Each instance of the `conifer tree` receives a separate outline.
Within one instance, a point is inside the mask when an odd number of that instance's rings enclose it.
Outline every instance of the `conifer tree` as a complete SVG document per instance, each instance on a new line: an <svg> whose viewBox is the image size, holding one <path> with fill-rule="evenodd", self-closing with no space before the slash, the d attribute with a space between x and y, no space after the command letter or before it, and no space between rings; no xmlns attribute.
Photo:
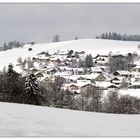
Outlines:
<svg viewBox="0 0 140 140"><path fill-rule="evenodd" d="M27 99L26 103L31 104L40 105L39 98L38 100L39 93L40 89L39 91L39 86L36 76L33 74L31 74L26 78L25 83L25 92L27 95Z"/></svg>

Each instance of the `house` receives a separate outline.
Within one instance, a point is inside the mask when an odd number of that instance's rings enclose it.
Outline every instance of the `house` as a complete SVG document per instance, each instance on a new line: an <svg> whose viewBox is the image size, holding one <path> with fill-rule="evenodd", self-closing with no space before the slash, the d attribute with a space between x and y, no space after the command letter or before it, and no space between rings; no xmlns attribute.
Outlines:
<svg viewBox="0 0 140 140"><path fill-rule="evenodd" d="M133 72L140 72L140 65L138 65L136 66L129 71Z"/></svg>
<svg viewBox="0 0 140 140"><path fill-rule="evenodd" d="M113 84L109 86L108 85L107 90L115 90L119 88L117 85L113 85Z"/></svg>
<svg viewBox="0 0 140 140"><path fill-rule="evenodd" d="M122 81L123 77L114 77L113 80L112 78L110 82L115 85L120 85Z"/></svg>
<svg viewBox="0 0 140 140"><path fill-rule="evenodd" d="M84 69L82 68L72 68L73 71L75 75L83 75L84 73Z"/></svg>
<svg viewBox="0 0 140 140"><path fill-rule="evenodd" d="M69 87L69 91L73 93L75 93L78 89L79 91L79 86L78 86L75 84L71 84Z"/></svg>
<svg viewBox="0 0 140 140"><path fill-rule="evenodd" d="M106 88L112 90L110 89L114 90L112 89L118 89L118 87L117 86L112 84L113 85L111 85Z"/></svg>
<svg viewBox="0 0 140 140"><path fill-rule="evenodd" d="M131 77L132 75L129 71L125 70L118 70L114 72L113 75L116 76L127 77Z"/></svg>
<svg viewBox="0 0 140 140"><path fill-rule="evenodd" d="M100 67L91 67L90 70L91 68L91 72L96 73L101 73L105 70Z"/></svg>
<svg viewBox="0 0 140 140"><path fill-rule="evenodd" d="M109 60L109 56L107 55L100 55L98 54L97 56L93 58L93 62L99 65L104 65L108 64Z"/></svg>
<svg viewBox="0 0 140 140"><path fill-rule="evenodd" d="M129 88L137 89L140 89L140 78L131 78L131 86L130 84Z"/></svg>
<svg viewBox="0 0 140 140"><path fill-rule="evenodd" d="M71 73L67 71L63 71L61 72L57 72L53 75L62 77L69 76L71 75Z"/></svg>
<svg viewBox="0 0 140 140"><path fill-rule="evenodd" d="M81 86L81 88L90 87L97 87L93 84L88 84Z"/></svg>
<svg viewBox="0 0 140 140"><path fill-rule="evenodd" d="M83 85L87 84L91 84L91 80L84 77L79 77L77 80L77 84L81 85L85 84Z"/></svg>
<svg viewBox="0 0 140 140"><path fill-rule="evenodd" d="M51 75L55 74L55 73L57 70L53 68L48 68L44 71L48 74Z"/></svg>
<svg viewBox="0 0 140 140"><path fill-rule="evenodd" d="M113 85L113 84L107 81L96 81L96 85L99 89L103 90L107 90L109 86Z"/></svg>
<svg viewBox="0 0 140 140"><path fill-rule="evenodd" d="M138 65L130 70L132 75L132 77L140 77L140 65Z"/></svg>
<svg viewBox="0 0 140 140"><path fill-rule="evenodd" d="M94 79L96 81L105 81L106 79L106 77L101 73L92 73L88 76L90 80L91 79Z"/></svg>
<svg viewBox="0 0 140 140"><path fill-rule="evenodd" d="M106 79L106 78L103 74L99 74L95 79L97 81L105 81Z"/></svg>
<svg viewBox="0 0 140 140"><path fill-rule="evenodd" d="M57 73L67 73L64 75L70 75L74 74L73 68L66 67L60 66L57 71Z"/></svg>
<svg viewBox="0 0 140 140"><path fill-rule="evenodd" d="M121 59L125 58L125 56L120 54L116 54L118 53L111 55L108 56L111 57L114 59Z"/></svg>
<svg viewBox="0 0 140 140"><path fill-rule="evenodd" d="M104 59L108 58L108 55L101 55L97 54L93 59L100 60L100 59Z"/></svg>
<svg viewBox="0 0 140 140"><path fill-rule="evenodd" d="M67 72L72 74L75 75L83 75L84 73L84 69L82 68L75 68L63 67L59 67L59 70L62 71L67 71Z"/></svg>

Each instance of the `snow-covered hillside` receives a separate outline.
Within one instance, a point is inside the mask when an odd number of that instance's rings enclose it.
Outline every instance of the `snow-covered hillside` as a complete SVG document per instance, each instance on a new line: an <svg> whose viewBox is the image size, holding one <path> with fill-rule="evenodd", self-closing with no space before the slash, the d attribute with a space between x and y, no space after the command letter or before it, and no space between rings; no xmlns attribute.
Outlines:
<svg viewBox="0 0 140 140"><path fill-rule="evenodd" d="M78 137L85 136L140 136L140 131L139 133L140 127L139 123L140 121L140 115L127 115L111 114L97 113L89 112L77 111L61 109L52 108L35 106L29 105L16 104L4 103L0 103L0 108L1 112L0 119L0 136L55 136L80 136Z"/></svg>
<svg viewBox="0 0 140 140"><path fill-rule="evenodd" d="M107 54L111 51L115 53L119 53L124 54L131 52L131 53L135 52L135 51L139 53L140 52L137 47L137 46L139 43L139 42L121 41L108 40L96 39L81 39L77 40L67 41L62 42L52 43L36 44L32 46L33 51L28 51L28 48L32 47L30 45L26 45L22 48L17 48L10 50L0 52L0 70L2 69L4 65L7 66L10 62L14 64L15 64L17 60L20 56L23 58L32 57L39 53L43 51L56 52L58 49L62 51L65 50L70 50L72 49L76 51L85 51L86 53L90 53L94 56L97 54Z"/></svg>

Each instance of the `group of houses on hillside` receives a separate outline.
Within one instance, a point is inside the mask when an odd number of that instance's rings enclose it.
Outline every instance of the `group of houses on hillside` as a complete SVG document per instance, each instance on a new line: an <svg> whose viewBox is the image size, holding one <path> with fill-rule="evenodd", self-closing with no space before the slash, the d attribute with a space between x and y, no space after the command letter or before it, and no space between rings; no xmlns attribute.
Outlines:
<svg viewBox="0 0 140 140"><path fill-rule="evenodd" d="M94 65L91 67L87 68L83 67L79 67L79 65L78 65L80 61L84 61L87 55L84 51L77 51L75 52L72 50L68 51L57 51L56 53L50 54L48 53L50 52L42 52L37 55L37 56L32 58L33 63L32 67L25 67L23 74L24 73L33 73L37 77L40 82L44 82L45 83L49 81L54 81L56 76L62 77L63 79L63 84L62 88L65 90L68 90L73 93L78 94L81 90L81 89L86 87L87 86L93 86L98 89L101 90L115 89L126 88L140 88L140 66L138 65L134 65L133 63L133 67L129 70L119 70L119 69L113 72L110 71L109 62L110 58L110 54L108 55L98 55L92 58Z"/></svg>

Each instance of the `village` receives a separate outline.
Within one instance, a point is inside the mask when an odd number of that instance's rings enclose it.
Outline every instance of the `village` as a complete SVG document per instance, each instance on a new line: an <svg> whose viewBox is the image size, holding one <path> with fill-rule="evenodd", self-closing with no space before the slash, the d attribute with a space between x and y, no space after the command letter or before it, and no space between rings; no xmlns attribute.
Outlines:
<svg viewBox="0 0 140 140"><path fill-rule="evenodd" d="M107 55L99 55L99 54L94 57L92 57L92 55L85 54L87 53L83 51L76 51L72 50L68 51L63 51L57 50L56 52L51 54L47 51L46 52L44 51L36 55L38 56L31 58L29 58L21 63L21 61L18 61L16 67L17 70L22 68L22 75L27 75L25 74L31 73L35 75L39 81L43 83L47 83L49 81L53 81L57 77L61 77L63 80L62 89L64 90L68 90L73 94L79 94L81 90L88 86L88 87L92 86L100 90L107 91L111 90L130 89L140 89L140 72L139 57L135 55L133 55L129 53L127 59L130 58L134 58L129 61L126 70L124 67L120 67L120 69L116 68L116 71L115 68L114 70L116 59L120 65L121 63L120 57L123 61L124 59L126 57L120 54L114 54L114 55L110 53ZM113 57L112 66L113 70L111 72L111 62L110 62ZM32 51L32 48L29 48L29 51ZM85 63L89 63L87 67ZM123 64L126 64L125 60ZM117 62L115 66L118 66Z"/></svg>

